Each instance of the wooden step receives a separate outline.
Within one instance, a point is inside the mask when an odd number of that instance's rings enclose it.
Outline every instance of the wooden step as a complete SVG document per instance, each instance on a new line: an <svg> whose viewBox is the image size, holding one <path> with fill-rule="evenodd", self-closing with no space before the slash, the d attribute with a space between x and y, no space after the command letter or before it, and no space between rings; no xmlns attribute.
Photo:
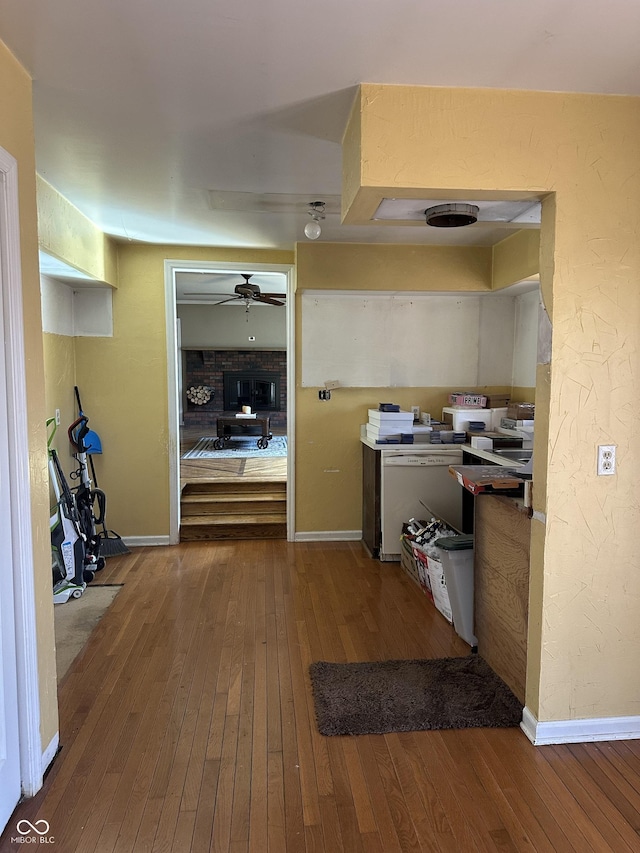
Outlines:
<svg viewBox="0 0 640 853"><path fill-rule="evenodd" d="M280 512L276 513L266 513L262 514L258 513L247 514L239 513L232 513L188 516L183 523L188 526L209 525L215 526L232 524L239 525L243 524L248 525L257 523L262 524L267 524L282 523L286 522L286 512Z"/></svg>
<svg viewBox="0 0 640 853"><path fill-rule="evenodd" d="M205 492L182 494L182 502L196 505L208 502L219 503L224 503L224 502L236 504L243 503L254 503L267 502L286 503L286 493L273 491L256 492L248 491L240 493L219 491L221 492L205 493Z"/></svg>
<svg viewBox="0 0 640 853"><path fill-rule="evenodd" d="M261 483L254 481L210 481L200 480L185 484L181 494L183 498L191 495L202 494L212 495L217 494L253 494L286 495L286 482L278 482L270 481Z"/></svg>
<svg viewBox="0 0 640 853"><path fill-rule="evenodd" d="M181 513L182 517L202 515L239 513L258 514L277 512L286 512L286 495L252 495L248 493L244 495L208 495L202 494L185 496L181 503Z"/></svg>
<svg viewBox="0 0 640 853"><path fill-rule="evenodd" d="M230 519L212 516L198 517L188 517L183 520L180 529L180 541L215 540L265 539L286 538L287 532L286 518L281 518L279 513L278 517L272 516L231 517Z"/></svg>
<svg viewBox="0 0 640 853"><path fill-rule="evenodd" d="M180 541L232 539L286 538L286 482L267 481L262 483L253 481L207 481L199 480L185 485L181 497L181 518Z"/></svg>

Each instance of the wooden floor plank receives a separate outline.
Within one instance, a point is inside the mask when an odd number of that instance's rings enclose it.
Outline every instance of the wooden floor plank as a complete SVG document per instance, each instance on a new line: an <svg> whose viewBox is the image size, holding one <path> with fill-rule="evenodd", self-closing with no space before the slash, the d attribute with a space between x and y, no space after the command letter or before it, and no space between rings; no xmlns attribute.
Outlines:
<svg viewBox="0 0 640 853"><path fill-rule="evenodd" d="M263 541L205 542L139 549L109 560L100 581L124 586L59 686L61 750L37 796L19 805L0 841L0 851L12 853L25 846L13 840L17 820L48 820L58 849L78 853L223 853L406 853L492 853L498 851L549 853L628 853L638 850L640 833L640 743L634 741L534 748L519 729L491 729L331 738L318 734L308 667L315 660L376 660L468 654L469 649L398 566L371 560L359 543Z"/></svg>

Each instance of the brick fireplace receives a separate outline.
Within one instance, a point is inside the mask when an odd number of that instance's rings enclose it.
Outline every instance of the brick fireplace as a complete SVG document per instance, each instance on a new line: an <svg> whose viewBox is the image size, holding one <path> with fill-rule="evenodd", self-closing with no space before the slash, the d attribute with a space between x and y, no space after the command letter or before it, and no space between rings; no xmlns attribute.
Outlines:
<svg viewBox="0 0 640 853"><path fill-rule="evenodd" d="M254 410L269 416L272 431L282 433L286 432L287 400L286 367L287 355L285 350L259 351L255 350L183 350L183 407L185 427L199 427L206 431L215 428L217 416L234 414L239 403L229 396L229 387L237 387L237 379L267 383L267 385L245 384L240 386L241 392L251 388L257 389L258 393L254 398ZM186 392L188 388L202 386L209 388L211 395L209 401L201 406L187 400ZM275 408L263 408L265 387L271 389L275 386L276 398L271 400ZM225 374L227 378L227 397L233 407L225 411Z"/></svg>

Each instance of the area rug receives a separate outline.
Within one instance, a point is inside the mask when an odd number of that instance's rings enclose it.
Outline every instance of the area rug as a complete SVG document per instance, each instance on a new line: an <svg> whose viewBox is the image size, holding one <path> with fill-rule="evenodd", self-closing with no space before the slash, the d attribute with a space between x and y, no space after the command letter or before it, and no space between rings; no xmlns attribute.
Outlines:
<svg viewBox="0 0 640 853"><path fill-rule="evenodd" d="M60 682L77 656L84 647L92 632L106 612L121 589L122 584L102 585L94 583L88 585L82 596L78 599L70 598L66 603L55 605L54 616L56 651L57 681Z"/></svg>
<svg viewBox="0 0 640 853"><path fill-rule="evenodd" d="M476 727L516 727L521 723L523 707L507 686L477 654L464 657L423 660L394 660L364 663L331 663L322 661L311 664L310 670L318 729L322 735L351 735Z"/></svg>
<svg viewBox="0 0 640 853"><path fill-rule="evenodd" d="M214 444L218 438L214 437L202 437L193 448L182 456L183 459L202 459L239 457L243 458L264 457L287 457L287 438L283 436L275 436L269 441L267 449L259 449L256 444L260 436L232 436L223 449L219 450L215 449Z"/></svg>

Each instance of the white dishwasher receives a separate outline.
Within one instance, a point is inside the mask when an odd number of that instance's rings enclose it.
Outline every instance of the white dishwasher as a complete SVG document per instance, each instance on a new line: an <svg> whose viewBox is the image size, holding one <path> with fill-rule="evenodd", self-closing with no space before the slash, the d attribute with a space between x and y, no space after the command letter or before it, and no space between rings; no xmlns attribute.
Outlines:
<svg viewBox="0 0 640 853"><path fill-rule="evenodd" d="M428 445L417 450L381 450L381 490L380 497L381 537L380 560L400 561L402 525L412 518L423 519L428 518L427 506L434 515L460 531L462 522L462 489L455 478L449 473L449 466L462 464L462 449L451 445Z"/></svg>

